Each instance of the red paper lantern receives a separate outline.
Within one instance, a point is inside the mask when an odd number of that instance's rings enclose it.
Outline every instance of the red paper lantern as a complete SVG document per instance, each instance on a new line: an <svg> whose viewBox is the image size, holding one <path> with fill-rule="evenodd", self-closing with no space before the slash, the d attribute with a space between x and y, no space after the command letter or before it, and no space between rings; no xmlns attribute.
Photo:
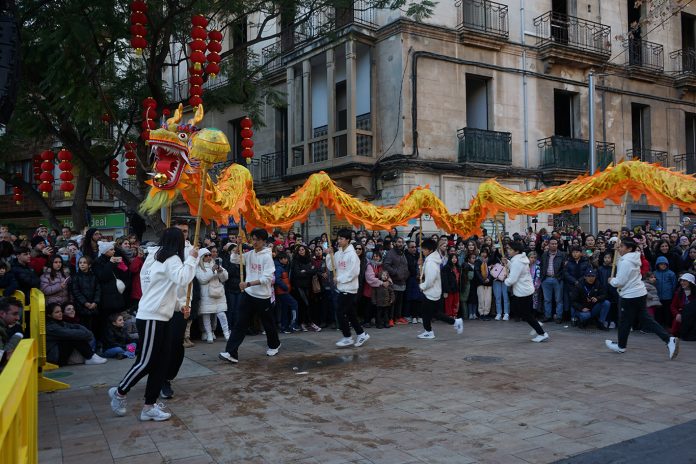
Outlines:
<svg viewBox="0 0 696 464"><path fill-rule="evenodd" d="M254 144L253 140L249 139L243 139L241 142L241 146L244 148L253 148Z"/></svg>
<svg viewBox="0 0 696 464"><path fill-rule="evenodd" d="M149 140L150 131L148 130L143 130L140 135L141 139L145 141Z"/></svg>
<svg viewBox="0 0 696 464"><path fill-rule="evenodd" d="M60 177L61 181L65 182L69 182L73 180L74 178L73 174L69 171L64 171L66 172L62 172L59 177Z"/></svg>
<svg viewBox="0 0 696 464"><path fill-rule="evenodd" d="M240 136L241 135L243 139L248 139L252 137L253 135L253 131L250 129L243 129L242 128Z"/></svg>
<svg viewBox="0 0 696 464"><path fill-rule="evenodd" d="M200 39L197 39L192 41L189 45L192 50L198 51L202 51L206 50L207 47L205 41Z"/></svg>
<svg viewBox="0 0 696 464"><path fill-rule="evenodd" d="M111 117L108 113L104 113L101 117L101 121L106 125L111 121Z"/></svg>
<svg viewBox="0 0 696 464"><path fill-rule="evenodd" d="M118 160L114 158L110 162L110 166L109 171L110 177L113 181L117 181L119 176L119 164Z"/></svg>
<svg viewBox="0 0 696 464"><path fill-rule="evenodd" d="M52 184L54 180L53 176L54 162L55 155L53 151L49 150L45 150L39 155L40 163L40 167L41 171L37 179L40 183L38 188L44 198L48 198L49 194L53 188Z"/></svg>
<svg viewBox="0 0 696 464"><path fill-rule="evenodd" d="M212 78L214 78L220 71L220 66L216 63L208 63L205 68L205 72Z"/></svg>
<svg viewBox="0 0 696 464"><path fill-rule="evenodd" d="M206 60L205 54L201 51L193 51L191 54L191 60L194 64L194 69L198 71L202 69L202 65Z"/></svg>
<svg viewBox="0 0 696 464"><path fill-rule="evenodd" d="M208 43L207 50L211 52L217 52L217 53L221 52L222 48L222 46L220 42L216 41L212 41L212 38L211 41Z"/></svg>
<svg viewBox="0 0 696 464"><path fill-rule="evenodd" d="M198 96L193 96L189 99L189 103L192 107L196 107L202 104L202 98L201 98Z"/></svg>
<svg viewBox="0 0 696 464"><path fill-rule="evenodd" d="M250 129L252 126L253 125L252 120L248 117L244 117L240 122L240 127L242 127L244 129Z"/></svg>
<svg viewBox="0 0 696 464"><path fill-rule="evenodd" d="M72 194L71 192L74 190L74 185L70 182L65 182L61 184L60 189L60 190L64 192L64 196L69 198Z"/></svg>
<svg viewBox="0 0 696 464"><path fill-rule="evenodd" d="M166 108L165 107L162 111L162 115L166 117L170 116L171 112L170 109Z"/></svg>
<svg viewBox="0 0 696 464"><path fill-rule="evenodd" d="M211 30L208 35L209 42L207 49L209 53L206 58L208 63L206 67L206 71L213 79L219 72L219 64L221 60L219 53L222 48L220 42L222 39L222 34L216 30Z"/></svg>
<svg viewBox="0 0 696 464"><path fill-rule="evenodd" d="M42 152L40 156L43 161L53 161L54 157L54 155L53 151L49 150L46 150Z"/></svg>
<svg viewBox="0 0 696 464"><path fill-rule="evenodd" d="M203 93L203 90L201 86L200 86L195 85L191 87L189 91L190 96L196 96L200 97Z"/></svg>
<svg viewBox="0 0 696 464"><path fill-rule="evenodd" d="M194 75L190 77L189 81L191 85L195 85L200 86L204 83L203 78L199 75Z"/></svg>
<svg viewBox="0 0 696 464"><path fill-rule="evenodd" d="M45 161L41 163L41 171L52 171L53 167L54 166L52 162L46 161Z"/></svg>
<svg viewBox="0 0 696 464"><path fill-rule="evenodd" d="M220 42L223 40L223 35L220 31L213 29L208 34L208 38L213 41Z"/></svg>
<svg viewBox="0 0 696 464"><path fill-rule="evenodd" d="M146 17L147 7L145 1L141 0L133 0L130 4L130 18L131 28L130 26L131 37L130 41L131 45L135 50L136 55L141 56L148 43L145 38L147 31L146 27L147 21L147 15Z"/></svg>
<svg viewBox="0 0 696 464"><path fill-rule="evenodd" d="M147 97L143 100L142 105L144 109L153 108L157 108L157 104L156 100L152 97Z"/></svg>
<svg viewBox="0 0 696 464"><path fill-rule="evenodd" d="M134 142L130 141L131 142L127 142L124 146L125 149L129 151L133 151L136 150L137 146L138 145ZM163 112L164 115L164 111L169 111L165 109Z"/></svg>
<svg viewBox="0 0 696 464"><path fill-rule="evenodd" d="M194 15L191 20L193 25L193 26L205 28L208 24L208 22L207 18L203 15Z"/></svg>
<svg viewBox="0 0 696 464"><path fill-rule="evenodd" d="M195 39L201 40L205 40L208 36L204 27L198 26L194 26L192 29L191 33L191 37Z"/></svg>

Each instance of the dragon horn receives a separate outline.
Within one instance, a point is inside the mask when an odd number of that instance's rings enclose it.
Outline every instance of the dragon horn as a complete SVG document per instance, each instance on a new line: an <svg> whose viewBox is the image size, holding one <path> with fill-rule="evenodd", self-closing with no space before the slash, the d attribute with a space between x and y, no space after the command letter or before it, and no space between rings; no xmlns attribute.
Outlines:
<svg viewBox="0 0 696 464"><path fill-rule="evenodd" d="M193 118L189 120L188 124L192 126L196 126L199 122L201 122L204 116L204 112L203 105L199 104L197 107L195 114Z"/></svg>
<svg viewBox="0 0 696 464"><path fill-rule="evenodd" d="M178 107L174 112L174 116L168 119L167 120L167 126L174 124L178 124L181 120L183 115L183 104L180 103Z"/></svg>

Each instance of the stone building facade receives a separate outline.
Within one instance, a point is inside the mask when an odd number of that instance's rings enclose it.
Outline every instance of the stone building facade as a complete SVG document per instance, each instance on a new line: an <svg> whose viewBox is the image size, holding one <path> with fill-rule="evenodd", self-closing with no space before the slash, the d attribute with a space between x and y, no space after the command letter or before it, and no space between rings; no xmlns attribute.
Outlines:
<svg viewBox="0 0 696 464"><path fill-rule="evenodd" d="M269 201L290 193L312 173L323 169L350 194L381 204L393 204L416 186L429 185L453 213L466 209L481 182L492 177L513 190L533 190L560 184L589 171L589 121L588 73L595 72L595 139L599 169L624 158L651 161L690 173L696 173L696 3L660 22L646 22L646 6L635 8L635 0L517 0L513 1L461 0L439 3L432 17L416 23L397 11L372 9L367 2L355 1L355 8L314 14L310 22L284 28L274 25L281 37L259 44L257 51L267 82L286 95L285 107L263 106L263 127L255 128L255 159L251 167L258 196ZM574 225L589 229L589 215L586 209L577 214L541 215L537 218L497 216L484 225L491 232L518 232L533 224L539 227ZM631 226L649 223L671 230L681 220L681 212L673 208L665 213L641 200L629 202L627 219ZM236 154L239 141L239 119L245 115L241 107L209 112L205 122L227 132ZM598 212L599 229L620 226L619 207L610 203ZM313 237L324 231L320 213L298 228ZM435 226L425 217L424 230L435 230ZM250 17L250 33L259 20Z"/></svg>

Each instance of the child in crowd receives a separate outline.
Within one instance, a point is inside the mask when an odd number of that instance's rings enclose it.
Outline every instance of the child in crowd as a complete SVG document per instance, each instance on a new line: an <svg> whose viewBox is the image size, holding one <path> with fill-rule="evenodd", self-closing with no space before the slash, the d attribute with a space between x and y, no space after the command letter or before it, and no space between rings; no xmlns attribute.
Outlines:
<svg viewBox="0 0 696 464"><path fill-rule="evenodd" d="M672 300L678 284L676 275L673 271L669 269L669 260L664 256L658 256L655 262L656 268L654 273L655 279L655 284L657 295L661 303L661 307L656 311L655 318L657 322L664 326L670 326L672 321L671 309Z"/></svg>
<svg viewBox="0 0 696 464"><path fill-rule="evenodd" d="M63 321L73 324L81 324L80 321L79 315L77 315L74 305L71 303L67 303L63 308Z"/></svg>
<svg viewBox="0 0 696 464"><path fill-rule="evenodd" d="M72 300L75 304L75 308L80 318L82 325L91 330L93 319L98 315L98 305L100 301L101 289L96 277L92 271L91 266L91 259L86 256L82 256L78 261L78 269L75 275L71 278L70 285L70 292L72 296Z"/></svg>
<svg viewBox="0 0 696 464"><path fill-rule="evenodd" d="M105 339L103 344L104 348L103 354L107 358L111 358L122 359L127 358L131 359L135 358L135 351L136 345L132 343L128 334L124 326L124 319L121 313L116 313L109 316L109 325L105 333Z"/></svg>
<svg viewBox="0 0 696 464"><path fill-rule="evenodd" d="M18 285L17 281L14 276L10 271L10 264L4 261L0 260L0 289L3 289L3 296L7 297L11 297L14 292L18 289Z"/></svg>
<svg viewBox="0 0 696 464"><path fill-rule="evenodd" d="M656 278L654 272L647 272L643 279L643 282L646 288L647 292L646 303L646 307L649 314L654 318L655 314L660 310L662 305L660 300L658 296L658 291L655 286L656 282Z"/></svg>
<svg viewBox="0 0 696 464"><path fill-rule="evenodd" d="M476 305L469 302L472 292L475 293L475 289L473 285L474 273L473 265L477 257L473 254L463 255L460 279L461 284L460 291L460 305L466 305L462 307L462 312L466 306L467 314L462 316L463 317L468 316L468 319L476 319Z"/></svg>
<svg viewBox="0 0 696 464"><path fill-rule="evenodd" d="M137 330L135 312L132 313L127 311L120 314L124 317L124 327L128 335L130 341L139 341L139 335Z"/></svg>
<svg viewBox="0 0 696 464"><path fill-rule="evenodd" d="M376 328L389 328L388 317L389 310L395 300L395 295L392 281L387 271L381 270L379 279L381 282L381 286L375 287L372 288L371 301L375 308L376 318L375 317Z"/></svg>
<svg viewBox="0 0 696 464"><path fill-rule="evenodd" d="M454 252L448 256L446 265L441 272L441 282L446 315L450 317L456 318L459 311L459 306L460 302L459 297L459 290L460 272L458 264L458 257Z"/></svg>
<svg viewBox="0 0 696 464"><path fill-rule="evenodd" d="M291 290L291 286L288 268L289 258L286 252L282 251L276 255L275 266L275 274L274 291L276 299L276 303L280 316L281 332L287 334L292 333L293 327L297 327L298 304L294 297L290 294Z"/></svg>
<svg viewBox="0 0 696 464"><path fill-rule="evenodd" d="M601 284L605 286L607 297L611 304L610 312L607 320L610 321L608 328L612 329L616 327L616 322L618 319L618 294L615 287L609 285L609 280L611 279L613 258L613 253L606 252L601 259L602 265L597 269L598 278Z"/></svg>

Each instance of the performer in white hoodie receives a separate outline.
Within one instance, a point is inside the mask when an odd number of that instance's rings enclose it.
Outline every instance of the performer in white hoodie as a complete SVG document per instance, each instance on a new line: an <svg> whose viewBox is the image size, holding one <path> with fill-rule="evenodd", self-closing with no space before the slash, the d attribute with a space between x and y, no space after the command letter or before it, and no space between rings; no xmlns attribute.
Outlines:
<svg viewBox="0 0 696 464"><path fill-rule="evenodd" d="M169 228L164 231L153 263L148 269L146 279L148 285L144 288L136 317L138 332L141 336L135 363L123 378L118 387L113 387L108 391L112 409L117 416L126 415L126 394L143 376L148 375L145 397L145 404L139 418L144 421L150 420L161 421L169 419L172 415L162 410L160 405L156 403L169 363L169 352L171 336L171 324L169 323L178 304L176 293L178 287L185 286L193 280L198 262L198 249L193 247L188 257L184 258L185 239L182 231L176 228Z"/></svg>
<svg viewBox="0 0 696 464"><path fill-rule="evenodd" d="M619 249L620 258L617 265L617 272L616 277L611 279L609 283L619 291L619 313L618 344L606 339L605 344L611 350L618 353L625 353L627 342L636 314L640 317L641 328L648 332L653 332L667 344L669 359L676 359L679 349L679 339L675 337L670 337L666 330L647 313L646 306L647 291L642 279L640 271L641 264L640 253L637 249L638 245L635 241L628 239L621 242Z"/></svg>
<svg viewBox="0 0 696 464"><path fill-rule="evenodd" d="M271 249L267 247L268 233L262 229L254 229L249 236L254 249L244 254L244 261L246 274L244 282L240 282L239 286L242 293L239 305L239 314L237 322L226 345L226 350L218 355L219 359L238 364L238 349L244 339L252 313L256 312L260 319L266 333L268 349L265 353L269 356L274 356L279 352L280 342L276 322L273 314L271 300L275 270Z"/></svg>
<svg viewBox="0 0 696 464"><path fill-rule="evenodd" d="M517 314L532 327L533 331L529 335L537 335L531 340L536 343L547 341L549 337L542 328L540 324L533 316L533 297L535 290L532 278L529 269L529 265L530 261L524 252L524 244L520 241L514 241L509 246L507 251L511 257L509 263L510 266L508 275L504 282L505 286L512 287L513 293L510 300L512 311Z"/></svg>
<svg viewBox="0 0 696 464"><path fill-rule="evenodd" d="M345 228L338 231L337 238L338 250L334 255L336 270L334 277L336 296L336 311L339 327L344 337L335 344L339 347L362 346L370 337L361 326L358 320L356 310L357 301L356 299L359 285L360 261L351 243L351 231ZM357 338L354 343L350 330L349 321L356 333Z"/></svg>
<svg viewBox="0 0 696 464"><path fill-rule="evenodd" d="M431 323L433 318L440 320L454 326L458 334L463 333L463 320L460 318L455 319L444 314L442 301L441 270L442 259L439 252L437 252L437 243L431 239L425 239L421 245L423 253L426 257L423 267L423 278L419 285L420 289L427 298L421 302L421 311L423 322L424 332L417 336L420 339L434 339L435 335Z"/></svg>

